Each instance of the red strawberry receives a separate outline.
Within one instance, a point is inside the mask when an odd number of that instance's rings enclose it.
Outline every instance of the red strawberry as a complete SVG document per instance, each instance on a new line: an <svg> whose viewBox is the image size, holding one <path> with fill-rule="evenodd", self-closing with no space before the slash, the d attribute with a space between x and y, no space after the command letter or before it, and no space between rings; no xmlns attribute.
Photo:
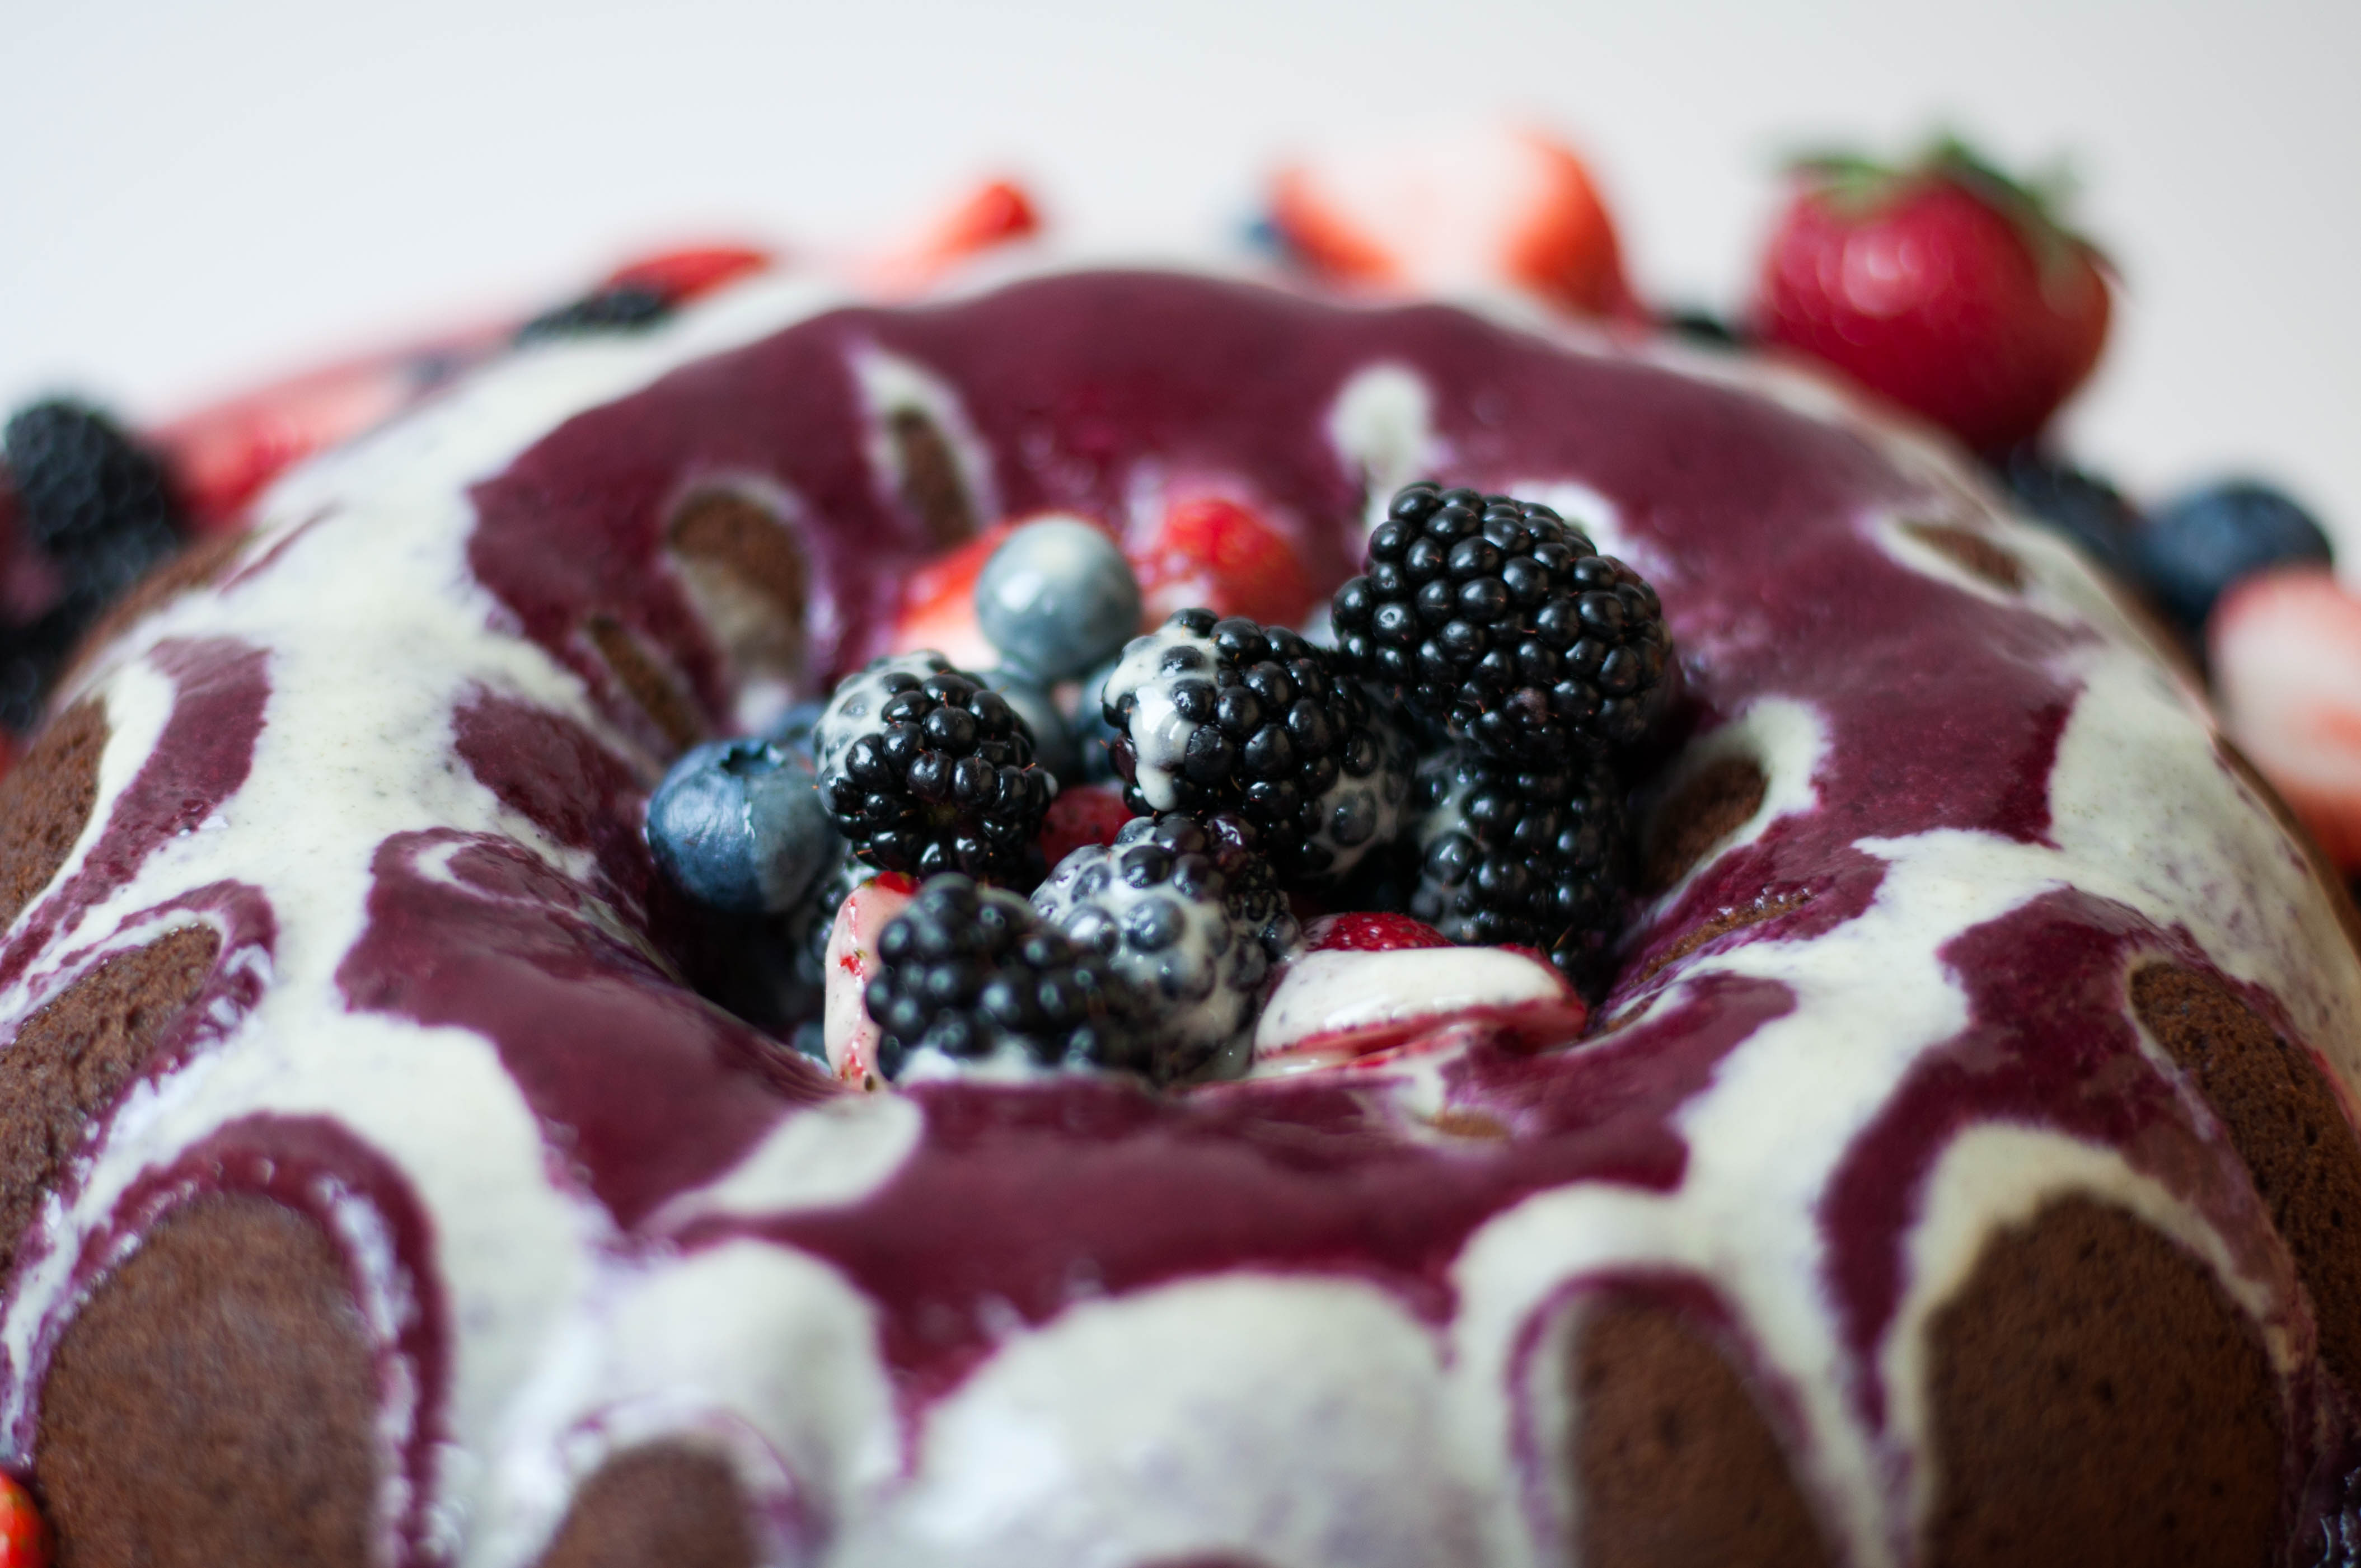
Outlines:
<svg viewBox="0 0 2361 1568"><path fill-rule="evenodd" d="M1054 868L1071 850L1087 845L1112 846L1119 830L1134 817L1116 791L1098 786L1081 784L1065 786L1049 807L1038 841L1048 865Z"/></svg>
<svg viewBox="0 0 2361 1568"><path fill-rule="evenodd" d="M1306 951L1339 950L1369 951L1451 947L1449 939L1424 924L1402 915L1373 912L1350 912L1322 917L1305 929Z"/></svg>
<svg viewBox="0 0 2361 1568"><path fill-rule="evenodd" d="M1267 625L1295 626L1309 610L1317 593L1292 546L1246 507L1223 498L1180 501L1169 510L1155 541L1133 556L1149 625L1159 623L1177 609L1202 606L1224 616L1244 616Z"/></svg>
<svg viewBox="0 0 2361 1568"><path fill-rule="evenodd" d="M2235 585L2213 609L2207 628L2216 692L2226 729L2246 756L2279 792L2338 866L2361 871L2361 599L2344 590L2329 574L2315 567L2291 567L2257 574Z"/></svg>
<svg viewBox="0 0 2361 1568"><path fill-rule="evenodd" d="M1628 317L1637 314L1611 220L1582 161L1560 141L1530 130L1497 125L1450 137L1425 136L1396 145L1370 147L1290 165L1273 180L1269 219L1292 259L1312 272L1341 281L1425 293L1510 287L1529 291L1566 310L1588 315Z"/></svg>
<svg viewBox="0 0 2361 1568"><path fill-rule="evenodd" d="M676 305L712 292L731 281L773 266L774 258L769 250L743 246L717 245L678 248L633 260L617 269L603 281L602 288L636 288L648 290Z"/></svg>
<svg viewBox="0 0 2361 1568"><path fill-rule="evenodd" d="M0 1568L48 1568L53 1560L53 1545L49 1529L26 1486L13 1478L0 1475Z"/></svg>
<svg viewBox="0 0 2361 1568"><path fill-rule="evenodd" d="M1823 159L1799 166L1803 185L1773 232L1764 259L1754 318L1759 335L1833 364L1862 385L1937 422L1979 451L1996 453L2033 436L2092 371L2103 345L2111 307L2103 258L2049 214L2056 192L2019 184L1998 173L1955 141L1944 141L1914 167L1896 171L1849 159Z"/></svg>
<svg viewBox="0 0 2361 1568"><path fill-rule="evenodd" d="M978 627L974 610L974 587L984 565L1016 524L1012 521L994 526L949 554L938 558L913 573L906 582L902 608L885 651L895 652L928 649L940 652L958 668L979 671L995 667L1001 661Z"/></svg>
<svg viewBox="0 0 2361 1568"><path fill-rule="evenodd" d="M919 291L958 263L983 252L1038 233L1043 224L1035 203L1019 184L998 179L978 187L935 218L916 236L855 267L878 291L890 295Z"/></svg>

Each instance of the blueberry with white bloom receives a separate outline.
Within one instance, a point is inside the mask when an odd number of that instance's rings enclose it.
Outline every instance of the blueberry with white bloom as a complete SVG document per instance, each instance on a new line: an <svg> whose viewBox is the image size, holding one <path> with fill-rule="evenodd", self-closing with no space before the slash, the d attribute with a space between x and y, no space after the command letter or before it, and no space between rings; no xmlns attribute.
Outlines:
<svg viewBox="0 0 2361 1568"><path fill-rule="evenodd" d="M975 591L976 620L983 635L1009 663L1024 666L1046 684L1074 678L1115 656L1140 630L1142 605L1139 587L1122 551L1105 532L1078 519L1054 516L1019 526L993 554L979 576Z"/></svg>
<svg viewBox="0 0 2361 1568"><path fill-rule="evenodd" d="M690 897L715 908L741 914L775 913L791 908L807 894L821 872L838 861L843 849L818 789L810 758L798 750L752 737L699 745L675 763L649 803L646 834L653 856L663 875Z"/></svg>

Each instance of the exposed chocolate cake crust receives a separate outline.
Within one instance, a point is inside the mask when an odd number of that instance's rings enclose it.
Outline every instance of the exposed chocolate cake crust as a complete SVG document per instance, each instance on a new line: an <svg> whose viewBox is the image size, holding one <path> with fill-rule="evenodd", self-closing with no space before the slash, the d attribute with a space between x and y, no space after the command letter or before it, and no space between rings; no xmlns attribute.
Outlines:
<svg viewBox="0 0 2361 1568"><path fill-rule="evenodd" d="M729 1464L718 1456L675 1443L660 1443L626 1451L608 1460L579 1489L569 1513L540 1563L540 1568L752 1568L758 1561L743 1497Z"/></svg>
<svg viewBox="0 0 2361 1568"><path fill-rule="evenodd" d="M2054 1202L2027 1224L1993 1234L1963 1288L1938 1313L1930 1330L1930 1389L1937 1474L1924 1553L1934 1568L2023 1568L2029 1563L2259 1568L2274 1560L2284 1497L2280 1390L2252 1327L2202 1264L2122 1210L2076 1197Z"/></svg>
<svg viewBox="0 0 2361 1568"><path fill-rule="evenodd" d="M66 1330L49 1369L35 1453L37 1481L60 1541L60 1568L365 1568L373 1562L384 1459L376 1438L379 1393L371 1348L340 1256L310 1220L258 1196L219 1195L198 1199L168 1216L97 1289Z"/></svg>
<svg viewBox="0 0 2361 1568"><path fill-rule="evenodd" d="M0 930L14 924L30 901L53 880L89 822L96 802L100 762L109 732L102 705L85 700L51 718L25 754L0 780Z"/></svg>

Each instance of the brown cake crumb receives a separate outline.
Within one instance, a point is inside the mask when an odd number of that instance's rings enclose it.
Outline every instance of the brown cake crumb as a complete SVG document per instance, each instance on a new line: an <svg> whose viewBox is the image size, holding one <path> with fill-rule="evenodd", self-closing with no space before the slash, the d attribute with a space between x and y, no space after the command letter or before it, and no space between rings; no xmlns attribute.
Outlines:
<svg viewBox="0 0 2361 1568"><path fill-rule="evenodd" d="M2191 1078L2226 1128L2290 1253L2317 1315L2322 1356L2348 1389L2361 1388L2361 1145L2323 1069L2311 1054L2281 1037L2266 1020L2215 980L2180 966L2158 964L2140 969L2131 979L2132 1005L2150 1034Z"/></svg>
<svg viewBox="0 0 2361 1568"><path fill-rule="evenodd" d="M33 898L53 880L88 824L96 803L100 762L109 732L101 704L87 698L49 719L23 757L0 780L0 929L13 925Z"/></svg>
<svg viewBox="0 0 2361 1568"><path fill-rule="evenodd" d="M35 1453L35 1479L59 1538L59 1568L360 1568L370 1563L382 1456L375 1431L379 1397L371 1349L338 1255L309 1219L259 1197L203 1197L164 1219L85 1305L61 1337L44 1387Z"/></svg>
<svg viewBox="0 0 2361 1568"><path fill-rule="evenodd" d="M657 731L675 750L685 750L704 739L705 726L695 707L663 663L643 646L638 637L611 615L594 612L584 620L584 633L614 675L619 685L655 726Z"/></svg>
<svg viewBox="0 0 2361 1568"><path fill-rule="evenodd" d="M2018 557L1982 533L1956 524L1926 521L1903 522L1902 530L1974 576L2006 592L2021 592L2026 576Z"/></svg>
<svg viewBox="0 0 2361 1568"><path fill-rule="evenodd" d="M697 609L742 674L791 680L800 675L804 664L809 567L793 529L753 498L724 489L693 494L675 513L665 532L676 569Z"/></svg>
<svg viewBox="0 0 2361 1568"><path fill-rule="evenodd" d="M1759 763L1750 756L1733 755L1714 760L1683 783L1658 806L1650 822L1642 856L1642 892L1652 896L1679 883L1716 844L1751 818L1761 806L1768 784Z"/></svg>
<svg viewBox="0 0 2361 1568"><path fill-rule="evenodd" d="M1767 891L1747 905L1723 909L1683 935L1659 953L1653 954L1636 970L1629 983L1637 984L1723 936L1797 911L1810 901L1811 894L1802 890L1790 890L1774 894Z"/></svg>
<svg viewBox="0 0 2361 1568"><path fill-rule="evenodd" d="M1669 1308L1639 1300L1613 1300L1590 1310L1579 1329L1571 1371L1577 1421L1575 1459L1582 1563L1588 1568L1806 1568L1828 1562L1809 1510L1786 1465L1784 1453L1742 1380L1713 1343Z"/></svg>
<svg viewBox="0 0 2361 1568"><path fill-rule="evenodd" d="M730 1466L719 1456L676 1443L654 1443L610 1457L581 1487L539 1568L753 1568L756 1557L744 1499Z"/></svg>
<svg viewBox="0 0 2361 1568"><path fill-rule="evenodd" d="M1936 1314L1927 1337L1936 1498L1928 1521L1927 1561L1943 1568L2021 1568L2030 1563L2257 1568L2272 1561L2281 1487L2281 1423L2277 1384L2253 1330L2202 1264L2126 1212L2087 1198L2056 1201L2030 1223L1993 1234L1963 1288Z"/></svg>
<svg viewBox="0 0 2361 1568"><path fill-rule="evenodd" d="M84 1139L90 1120L112 1105L125 1085L148 1062L159 1036L200 992L213 970L221 942L214 928L199 926L176 930L139 948L111 957L24 1021L0 1056L0 1273L5 1273L17 1239L38 1212L43 1192Z"/></svg>
<svg viewBox="0 0 2361 1568"><path fill-rule="evenodd" d="M924 525L928 545L939 551L965 542L977 532L980 523L949 440L925 411L906 407L894 411L887 423L901 479L902 500Z"/></svg>

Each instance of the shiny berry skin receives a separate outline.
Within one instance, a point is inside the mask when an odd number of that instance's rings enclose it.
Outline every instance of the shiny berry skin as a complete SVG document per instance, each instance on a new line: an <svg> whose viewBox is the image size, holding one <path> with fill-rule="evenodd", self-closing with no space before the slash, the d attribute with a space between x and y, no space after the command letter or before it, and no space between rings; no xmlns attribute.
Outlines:
<svg viewBox="0 0 2361 1568"><path fill-rule="evenodd" d="M1071 679L1112 658L1141 630L1141 593L1128 561L1106 532L1076 519L1057 517L1024 523L1009 533L987 561L975 584L975 612L979 628L1006 663L1025 669L1045 685Z"/></svg>
<svg viewBox="0 0 2361 1568"><path fill-rule="evenodd" d="M2003 177L1954 144L1945 144L1913 168L1892 172L1853 160L1825 159L1799 170L1800 187L1766 245L1752 325L1760 339L1817 357L1869 389L1945 428L1973 449L1993 454L2035 436L2093 368L2105 339L2110 313L2110 288L2098 253L2048 215L2041 196Z"/></svg>
<svg viewBox="0 0 2361 1568"><path fill-rule="evenodd" d="M1137 565L1148 615L1161 619L1187 608L1210 608L1219 617L1240 617L1266 624L1295 627L1317 598L1317 588L1293 546L1251 508L1224 498L1183 500L1170 508L1155 538L1138 553Z"/></svg>
<svg viewBox="0 0 2361 1568"><path fill-rule="evenodd" d="M2220 596L2242 578L2267 568L2309 565L2324 568L2333 565L2333 546L2321 526L2301 506L2272 487L2250 480L2233 480L2190 491L2156 510L2135 538L2133 553L2148 590L2165 613L2188 632L2201 631Z"/></svg>
<svg viewBox="0 0 2361 1568"><path fill-rule="evenodd" d="M2037 444L2016 445L1992 466L2020 513L2072 541L2098 564L2125 582L2140 583L2143 574L2136 559L2136 534L2142 521L2132 504L2106 480L2050 456Z"/></svg>
<svg viewBox="0 0 2361 1568"><path fill-rule="evenodd" d="M2285 799L2334 861L2347 873L2361 872L2361 599L2316 566L2294 565L2248 575L2222 596L2205 628L2214 694L2225 732Z"/></svg>
<svg viewBox="0 0 2361 1568"><path fill-rule="evenodd" d="M12 1477L0 1475L0 1568L49 1568L54 1560L54 1542L47 1523L25 1486Z"/></svg>
<svg viewBox="0 0 2361 1568"><path fill-rule="evenodd" d="M778 913L794 907L843 852L808 758L789 748L752 738L698 745L675 762L649 802L646 832L651 853L666 880L703 905L737 913Z"/></svg>

